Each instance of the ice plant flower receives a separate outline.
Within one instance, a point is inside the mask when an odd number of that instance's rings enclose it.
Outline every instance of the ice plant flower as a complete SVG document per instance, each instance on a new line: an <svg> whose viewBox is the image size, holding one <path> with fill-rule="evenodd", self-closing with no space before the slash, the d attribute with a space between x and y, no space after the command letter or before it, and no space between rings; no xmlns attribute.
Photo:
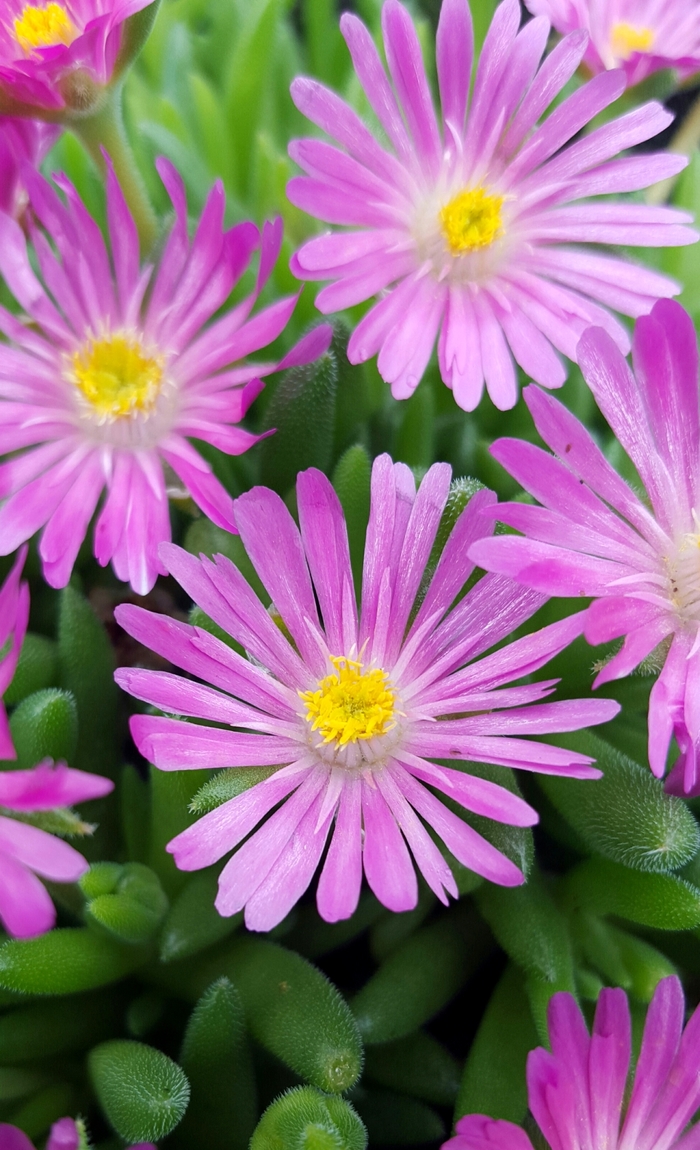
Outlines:
<svg viewBox="0 0 700 1150"><path fill-rule="evenodd" d="M659 981L648 1009L639 1058L630 1083L631 1034L630 1015L626 994L620 988L601 990L591 1034L571 993L557 993L551 998L547 1012L551 1052L539 1047L528 1055L527 1076L529 1108L548 1145L554 1150L691 1150L698 1144L699 1126L686 1127L700 1105L700 1009L696 1009L684 1030L684 998L680 980L674 976ZM508 1121L471 1114L456 1123L457 1135L443 1144L443 1150L532 1150L532 1143L524 1130Z"/></svg>
<svg viewBox="0 0 700 1150"><path fill-rule="evenodd" d="M108 170L107 193L111 257L98 227L65 177L56 177L66 201L38 174L26 171L31 207L29 222L41 279L34 273L24 235L14 219L0 216L0 271L28 317L26 323L0 308L0 329L8 338L0 347L0 453L14 453L0 468L0 553L9 553L43 526L39 549L48 583L64 587L103 490L108 490L94 529L94 551L99 563L108 564L139 593L147 593L159 573L158 544L170 538L168 485L190 497L216 525L234 532L232 500L187 437L197 437L232 455L244 452L258 437L236 426L263 385L260 378L278 368L309 361L327 349L332 332L327 324L313 330L281 362L245 363L243 358L278 337L293 311L297 296L284 297L250 318L251 310L275 263L282 237L281 220L265 225L262 236L251 222L223 230L224 192L219 183L211 191L193 240L188 239L186 202L181 178L170 163L162 159L157 166L174 204L175 220L156 269L139 265L137 231L113 171ZM203 326L224 303L260 244L260 267L255 292L208 326Z"/></svg>
<svg viewBox="0 0 700 1150"><path fill-rule="evenodd" d="M539 608L543 598L498 576L485 576L450 610L471 569L465 555L471 540L492 529L479 511L496 497L489 491L477 492L458 519L428 587L421 586L449 489L451 469L443 462L430 467L417 492L411 470L383 455L374 462L359 618L353 588L346 526L340 504L328 480L314 469L301 473L296 484L300 531L279 495L258 487L236 499L235 512L241 539L275 607L272 618L235 566L222 556L198 559L171 544L160 548L166 567L201 608L244 647L247 659L202 629L126 604L117 609L117 620L127 632L203 683L165 672L121 668L116 679L130 693L166 712L224 724L215 728L165 716L134 715L130 725L139 750L160 770L209 767L267 768L267 777L204 816L167 846L181 870L206 868L237 847L221 873L216 907L226 917L246 907L246 924L253 930L269 930L286 915L308 886L330 839L318 886L318 911L329 922L350 916L357 905L363 870L376 897L391 910L406 911L417 904L417 879L409 851L428 884L443 902L457 891L453 875L425 824L458 861L494 882L514 886L524 881L521 870L435 795L440 792L459 807L508 824L526 826L538 821L535 811L508 789L432 759L468 760L590 779L598 774L587 757L521 736L576 729L611 719L618 706L608 699L541 703L554 681L506 686L538 669L580 632L581 622L572 617L485 655Z"/></svg>
<svg viewBox="0 0 700 1150"><path fill-rule="evenodd" d="M66 1117L60 1119L52 1125L45 1150L80 1150L87 1146L84 1123L80 1120L76 1123L74 1119ZM34 1150L34 1146L26 1134L18 1128L4 1123L0 1123L0 1150ZM138 1143L127 1150L158 1150L153 1143Z"/></svg>
<svg viewBox="0 0 700 1150"><path fill-rule="evenodd" d="M510 409L517 399L516 361L532 379L548 387L560 387L567 373L557 351L575 361L577 340L590 324L603 326L626 353L629 336L608 308L634 317L648 312L656 299L677 294L678 286L664 276L620 258L585 250L580 244L670 246L694 243L698 235L686 226L691 217L672 208L598 199L601 194L633 192L684 168L686 159L666 153L620 158L619 152L654 136L671 121L669 113L653 101L569 144L626 86L623 72L603 73L567 98L538 128L536 123L576 70L587 45L584 31L569 35L540 65L550 27L544 18L533 19L520 31L519 0L505 0L497 9L482 50L469 102L473 35L467 0L442 0L436 51L442 118L438 125L414 25L399 0L387 0L381 16L392 89L367 29L356 16L345 12L340 23L362 86L389 142L383 147L349 106L313 79L299 78L292 85L293 100L307 117L340 143L341 149L315 138L291 142L290 154L307 174L291 180L287 193L294 204L327 223L347 225L354 230L328 233L307 242L293 258L293 271L301 278L333 281L316 298L321 312L333 312L381 295L352 333L347 353L354 364L378 355L378 369L397 399L407 399L420 381L436 341L440 373L461 408L476 408L485 383L496 407Z"/></svg>
<svg viewBox="0 0 700 1150"><path fill-rule="evenodd" d="M19 581L26 556L26 548L22 548L12 568L0 590L0 760L16 759L16 755L2 698L13 678L16 668L21 647L27 627L29 612L29 593L28 584Z"/></svg>
<svg viewBox="0 0 700 1150"><path fill-rule="evenodd" d="M651 654L664 665L651 693L649 708L649 762L654 775L663 776L671 738L674 734L681 752L666 787L684 796L700 793L700 424L696 336L689 316L674 301L661 301L635 326L633 354L636 378L610 337L600 329L590 329L578 345L582 372L612 430L635 465L648 497L648 505L614 470L579 421L558 402L535 387L526 388L525 397L538 431L555 456L529 443L506 439L497 441L490 450L499 461L543 506L508 503L498 505L497 518L524 533L477 541L470 553L474 561L549 595L595 597L586 614L584 636L593 644L624 638L623 646L602 668L593 686L626 676Z"/></svg>
<svg viewBox="0 0 700 1150"><path fill-rule="evenodd" d="M56 882L74 882L90 868L83 856L66 842L20 818L101 797L111 792L114 783L104 777L72 769L62 762L54 765L48 760L29 770L0 771L0 919L8 933L19 938L31 937L49 931L55 923L55 911L51 898L39 879L43 878Z"/></svg>
<svg viewBox="0 0 700 1150"><path fill-rule="evenodd" d="M57 138L60 130L53 126L34 120L15 117L0 117L0 212L6 212L18 218L26 205L26 194L22 177L22 169L26 163L37 168Z"/></svg>
<svg viewBox="0 0 700 1150"><path fill-rule="evenodd" d="M634 85L660 69L674 68L683 79L700 69L700 3L696 0L565 0L526 0L527 7L535 16L545 16L559 33L566 34L583 28L590 36L583 62L591 72L597 73L605 69L623 68L629 85Z"/></svg>
<svg viewBox="0 0 700 1150"><path fill-rule="evenodd" d="M113 75L124 40L124 22L149 5L153 0L40 0L35 4L17 0L2 0L2 18L0 22L0 106L11 110L13 105L34 108L38 114L59 115L68 106L84 112L95 99L95 88L100 89L107 85Z"/></svg>

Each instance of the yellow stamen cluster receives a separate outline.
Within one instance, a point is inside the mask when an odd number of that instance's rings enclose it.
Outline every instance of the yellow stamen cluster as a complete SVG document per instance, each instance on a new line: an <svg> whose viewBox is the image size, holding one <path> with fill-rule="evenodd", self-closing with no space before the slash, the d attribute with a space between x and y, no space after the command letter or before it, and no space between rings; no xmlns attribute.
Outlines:
<svg viewBox="0 0 700 1150"><path fill-rule="evenodd" d="M445 239L452 254L457 255L490 246L503 230L501 210L505 197L488 193L482 186L471 189L464 189L439 211L439 217Z"/></svg>
<svg viewBox="0 0 700 1150"><path fill-rule="evenodd" d="M298 692L307 709L306 718L314 731L320 731L325 743L335 742L340 746L359 740L366 740L383 734L394 726L395 693L389 685L386 672L378 668L362 673L362 663L340 656L332 656L331 661L337 671L318 682L318 691Z"/></svg>
<svg viewBox="0 0 700 1150"><path fill-rule="evenodd" d="M30 54L34 48L55 46L59 44L70 45L78 33L67 12L61 5L53 1L43 7L26 5L19 17L14 19L14 35L25 53Z"/></svg>
<svg viewBox="0 0 700 1150"><path fill-rule="evenodd" d="M618 22L612 26L610 41L611 49L615 58L623 61L629 59L634 52L649 52L653 46L655 38L654 32L651 28L643 27L639 28L624 22Z"/></svg>
<svg viewBox="0 0 700 1150"><path fill-rule="evenodd" d="M163 362L161 357L145 354L139 341L127 335L116 334L106 338L88 341L72 358L72 376L78 390L102 419L116 419L151 410L159 395L163 379Z"/></svg>

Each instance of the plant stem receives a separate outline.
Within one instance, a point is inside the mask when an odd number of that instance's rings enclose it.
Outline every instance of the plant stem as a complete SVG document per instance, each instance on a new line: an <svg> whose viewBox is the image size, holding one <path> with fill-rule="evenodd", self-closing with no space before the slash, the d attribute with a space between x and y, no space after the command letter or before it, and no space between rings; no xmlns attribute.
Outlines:
<svg viewBox="0 0 700 1150"><path fill-rule="evenodd" d="M157 219L148 198L143 181L135 163L133 154L125 133L121 109L121 87L116 87L109 93L106 101L100 109L93 114L71 120L70 127L87 149L102 175L107 171L102 148L110 157L127 203L134 218L138 232L142 254L146 255L153 246L157 233Z"/></svg>

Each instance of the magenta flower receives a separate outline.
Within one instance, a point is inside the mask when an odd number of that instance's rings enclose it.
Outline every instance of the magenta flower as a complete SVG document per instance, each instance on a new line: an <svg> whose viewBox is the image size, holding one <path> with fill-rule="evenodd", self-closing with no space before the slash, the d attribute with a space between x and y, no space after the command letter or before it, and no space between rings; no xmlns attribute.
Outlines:
<svg viewBox="0 0 700 1150"><path fill-rule="evenodd" d="M52 929L55 921L55 910L50 897L39 879L43 878L56 882L74 882L90 868L82 855L69 844L37 827L12 817L13 812L19 817L47 811L104 796L113 790L113 783L104 777L72 769L62 763L54 765L48 759L30 770L13 770L0 772L0 848L0 918L9 934L25 939Z"/></svg>
<svg viewBox="0 0 700 1150"><path fill-rule="evenodd" d="M6 580L0 589L0 760L16 759L16 755L2 698L13 678L16 668L21 647L27 627L29 612L29 591L27 583L19 583L26 555L26 548L22 548Z"/></svg>
<svg viewBox="0 0 700 1150"><path fill-rule="evenodd" d="M626 1094L631 1052L630 1017L627 997L621 989L603 989L600 994L591 1035L571 993L556 993L549 1002L548 1019L551 1052L539 1047L529 1054L527 1068L529 1108L551 1150L696 1150L700 1127L685 1128L700 1104L700 1010L696 1010L684 1030L684 996L678 977L664 978L657 986L647 1014L639 1060ZM468 1115L456 1122L457 1135L443 1145L443 1150L533 1150L528 1134L510 1122L479 1115Z"/></svg>
<svg viewBox="0 0 700 1150"><path fill-rule="evenodd" d="M272 766L269 777L204 816L167 846L181 870L198 870L239 847L221 873L216 907L224 917L245 908L250 929L269 930L288 913L310 882L330 838L318 888L318 911L330 922L350 916L357 905L363 871L380 902L399 912L416 905L417 881L409 850L429 886L444 903L457 889L451 872L424 823L461 863L494 882L514 886L524 881L520 869L433 795L432 787L471 812L517 826L535 824L538 814L507 789L431 759L462 759L594 779L590 758L521 736L575 729L609 720L619 709L612 700L541 703L554 681L511 687L505 685L535 671L581 632L582 621L573 617L484 655L536 611L543 598L498 576L484 576L453 610L448 610L472 569L465 557L470 541L491 530L480 511L496 498L486 490L475 495L458 520L414 619L412 612L448 494L451 468L435 463L416 492L412 471L384 455L375 461L359 618L355 603L346 528L340 504L328 480L317 470L303 472L296 483L301 533L278 494L258 487L235 500L236 520L243 543L292 641L270 616L235 566L223 557L197 559L171 544L160 549L168 570L198 604L248 651L248 660L203 630L126 604L117 609L117 619L129 634L212 687L165 672L121 668L116 680L133 695L169 713L224 723L224 729L146 714L132 717L132 733L141 752L160 769Z"/></svg>
<svg viewBox="0 0 700 1150"><path fill-rule="evenodd" d="M566 34L583 28L590 36L583 62L594 74L606 69L623 68L629 85L637 84L659 69L674 68L684 79L700 69L700 4L695 0L526 0L527 7L535 16L545 16L559 33Z"/></svg>
<svg viewBox="0 0 700 1150"><path fill-rule="evenodd" d="M53 1124L47 1141L45 1150L79 1150L81 1135L80 1128L72 1118L64 1117ZM0 1150L34 1150L34 1146L25 1133L16 1127L0 1122ZM158 1150L153 1143L139 1143L128 1150Z"/></svg>
<svg viewBox="0 0 700 1150"><path fill-rule="evenodd" d="M43 284L33 271L24 237L15 220L0 216L0 271L29 318L26 323L0 308L0 328L10 341L0 345L0 453L15 453L0 469L0 553L9 553L43 526L39 549L48 583L64 587L104 488L108 492L95 524L94 551L100 565L112 561L116 574L140 593L148 592L161 568L157 544L170 538L168 486L176 480L216 525L235 532L232 500L187 437L201 439L230 454L240 454L260 438L236 426L263 385L259 378L279 368L313 359L328 347L332 331L326 324L312 331L279 363L244 364L244 357L278 337L295 307L296 296L285 297L250 318L251 310L275 263L282 237L281 219L263 229L257 285L253 294L204 329L203 325L223 305L261 240L252 222L223 231L224 193L220 183L212 189L193 240L188 240L186 203L182 181L172 165L161 159L158 169L174 204L176 218L155 273L151 264L140 269L136 229L112 170L107 177L108 215L114 271L102 235L69 181L57 176L67 202L37 173L27 173L32 210L38 223L29 222Z"/></svg>
<svg viewBox="0 0 700 1150"><path fill-rule="evenodd" d="M84 109L94 85L105 86L112 77L123 40L123 25L128 18L148 6L151 0L53 0L35 5L18 0L3 0L3 16L0 22L0 103L3 93L8 103L29 106L56 114L68 105Z"/></svg>
<svg viewBox="0 0 700 1150"><path fill-rule="evenodd" d="M18 217L26 206L27 198L21 171L26 163L36 168L41 162L58 137L60 129L35 120L10 117L0 117L0 211Z"/></svg>
<svg viewBox="0 0 700 1150"><path fill-rule="evenodd" d="M419 383L437 338L439 370L461 408L475 409L485 383L496 407L510 409L517 399L516 361L533 379L547 387L560 387L567 373L555 349L575 361L578 337L591 323L603 326L626 354L628 334L608 308L633 316L647 313L657 298L676 294L679 286L657 272L572 244L670 246L694 243L698 235L685 226L691 217L672 208L596 199L603 194L635 191L684 168L686 159L666 153L615 159L620 151L656 135L672 118L658 103L649 103L565 146L625 89L624 73L604 73L571 95L537 128L537 121L576 70L587 45L584 32L569 36L539 65L549 32L547 20L535 18L520 31L519 0L505 0L497 9L478 63L471 101L472 29L467 0L444 0L437 35L437 67L443 122L437 123L415 28L399 0L386 0L382 18L392 90L368 31L355 16L345 12L340 23L360 81L392 148L381 146L351 108L313 79L295 79L291 89L296 105L307 117L341 143L343 151L315 138L294 141L289 153L308 175L291 180L287 192L293 203L328 223L347 225L356 230L323 235L304 244L292 262L299 278L335 281L321 291L316 302L323 313L345 308L382 293L380 300L359 323L349 342L348 355L354 364L378 354L378 368L398 399L406 399Z"/></svg>
<svg viewBox="0 0 700 1150"><path fill-rule="evenodd" d="M526 388L525 397L540 435L556 456L521 440L497 440L491 452L543 506L500 503L495 516L525 534L479 541L472 547L471 557L480 564L549 595L595 597L587 611L584 634L591 644L625 637L623 646L598 674L593 686L626 676L654 651L664 667L652 689L649 708L649 762L654 775L663 776L671 738L674 734L681 752L666 787L685 796L700 793L700 425L697 346L692 321L678 304L662 300L636 326L634 341L635 377L609 336L598 328L589 330L578 345L582 371L606 419L636 466L652 510L613 469L579 421L559 403L534 387Z"/></svg>

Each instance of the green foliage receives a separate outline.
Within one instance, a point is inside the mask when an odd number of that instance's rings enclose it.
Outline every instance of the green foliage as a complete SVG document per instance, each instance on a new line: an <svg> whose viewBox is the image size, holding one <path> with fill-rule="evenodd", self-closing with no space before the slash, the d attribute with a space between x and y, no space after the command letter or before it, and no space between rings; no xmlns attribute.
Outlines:
<svg viewBox="0 0 700 1150"><path fill-rule="evenodd" d="M179 1060L190 1082L192 1098L178 1138L185 1144L190 1136L193 1143L200 1142L210 1150L246 1150L255 1126L257 1115L256 1089L251 1058L246 1036L244 1012L239 993L228 979L223 978L212 984L199 1000L188 1023Z"/></svg>
<svg viewBox="0 0 700 1150"><path fill-rule="evenodd" d="M385 1043L408 1035L431 1018L453 998L488 951L488 937L475 916L464 914L460 908L419 930L393 951L355 997L351 1006L366 1044Z"/></svg>
<svg viewBox="0 0 700 1150"><path fill-rule="evenodd" d="M0 1016L0 1064L9 1066L38 1059L54 1058L88 1049L93 1045L118 1032L122 1005L119 997L104 991L48 1000L19 1007Z"/></svg>
<svg viewBox="0 0 700 1150"><path fill-rule="evenodd" d="M394 1146L406 1145L411 1146L441 1141L446 1133L443 1121L434 1110L417 1099L411 1098L388 1091L361 1088L353 1094L353 1100L366 1126L371 1146L389 1145Z"/></svg>
<svg viewBox="0 0 700 1150"><path fill-rule="evenodd" d="M121 1137L130 1142L159 1140L167 1136L181 1121L189 1101L190 1089L187 1077L179 1066L159 1050L141 1043L127 1040L114 1040L96 1046L89 1055L89 1069L93 1086L106 1116L112 1126Z"/></svg>
<svg viewBox="0 0 700 1150"><path fill-rule="evenodd" d="M13 706L34 693L57 685L58 674L58 655L56 643L44 635L29 632L25 636L13 678L3 695L6 706Z"/></svg>
<svg viewBox="0 0 700 1150"><path fill-rule="evenodd" d="M455 1109L455 1119L470 1113L483 1113L493 1117L521 1123L527 1111L527 1095L525 1075L527 1053L537 1045L537 1036L522 974L515 965L509 965L491 997L466 1061Z"/></svg>
<svg viewBox="0 0 700 1150"><path fill-rule="evenodd" d="M210 869L191 876L173 903L163 925L159 942L161 962L170 962L188 957L229 936L242 922L242 913L226 918L219 915L214 906L218 883L218 875Z"/></svg>
<svg viewBox="0 0 700 1150"><path fill-rule="evenodd" d="M118 752L114 736L117 725L117 709L118 691L113 679L114 663L113 652L105 631L87 600L71 586L61 591L58 625L58 649L60 685L72 694L76 702L79 723L77 748L71 766L114 777L118 759Z"/></svg>
<svg viewBox="0 0 700 1150"><path fill-rule="evenodd" d="M100 877L102 890L91 895L90 871L81 881L81 888L88 898L85 912L88 921L97 924L124 943L145 944L157 931L168 909L168 901L157 877L149 868L137 862L132 862L120 867L117 875L114 870L114 864L104 864L110 869L111 885L105 871Z"/></svg>
<svg viewBox="0 0 700 1150"><path fill-rule="evenodd" d="M368 1047L365 1068L366 1077L384 1087L442 1105L452 1105L456 1097L460 1079L459 1064L440 1043L422 1030L396 1041Z"/></svg>
<svg viewBox="0 0 700 1150"><path fill-rule="evenodd" d="M700 924L700 890L686 881L671 875L637 872L603 859L591 858L569 872L564 884L565 897L570 907L576 911L588 911L602 915L615 915L638 924L664 930L688 930Z"/></svg>
<svg viewBox="0 0 700 1150"><path fill-rule="evenodd" d="M15 709L10 720L10 729L17 756L17 766L26 769L33 767L47 757L57 761L64 760L73 763L78 739L78 719L75 698L71 692L54 688L47 688L26 697Z"/></svg>
<svg viewBox="0 0 700 1150"><path fill-rule="evenodd" d="M145 957L137 948L116 943L86 929L55 929L47 934L26 940L10 940L0 944L0 988L25 994L54 995L73 994L107 985L119 980L143 963Z"/></svg>
<svg viewBox="0 0 700 1150"><path fill-rule="evenodd" d="M333 485L339 498L346 520L354 584L359 602L361 596L363 559L366 531L369 518L370 500L371 462L366 449L359 443L346 450L339 460L333 474Z"/></svg>
<svg viewBox="0 0 700 1150"><path fill-rule="evenodd" d="M677 870L697 854L700 847L700 834L695 820L683 800L664 794L662 781L654 779L648 769L640 766L589 731L572 735L557 736L557 743L594 757L605 777L594 783L544 775L539 778L540 785L559 812L567 820L589 849L609 859L642 871L665 872Z"/></svg>
<svg viewBox="0 0 700 1150"><path fill-rule="evenodd" d="M250 1150L366 1150L367 1136L363 1124L351 1105L343 1099L323 1094L309 1087L299 1087L282 1095L264 1113L252 1137Z"/></svg>
<svg viewBox="0 0 700 1150"><path fill-rule="evenodd" d="M268 428L275 429L275 434L267 438L261 446L261 476L263 483L283 494L293 487L298 472L312 466L326 472L332 463L333 434L338 377L337 361L333 351L329 350L313 364L289 369L282 378L267 409L266 422Z"/></svg>
<svg viewBox="0 0 700 1150"><path fill-rule="evenodd" d="M296 954L269 942L248 937L233 945L230 964L231 978L240 993L252 1034L259 1043L314 1085L327 1092L342 1093L357 1081L362 1067L362 1046L357 1027L347 1005L333 985L313 966Z"/></svg>

